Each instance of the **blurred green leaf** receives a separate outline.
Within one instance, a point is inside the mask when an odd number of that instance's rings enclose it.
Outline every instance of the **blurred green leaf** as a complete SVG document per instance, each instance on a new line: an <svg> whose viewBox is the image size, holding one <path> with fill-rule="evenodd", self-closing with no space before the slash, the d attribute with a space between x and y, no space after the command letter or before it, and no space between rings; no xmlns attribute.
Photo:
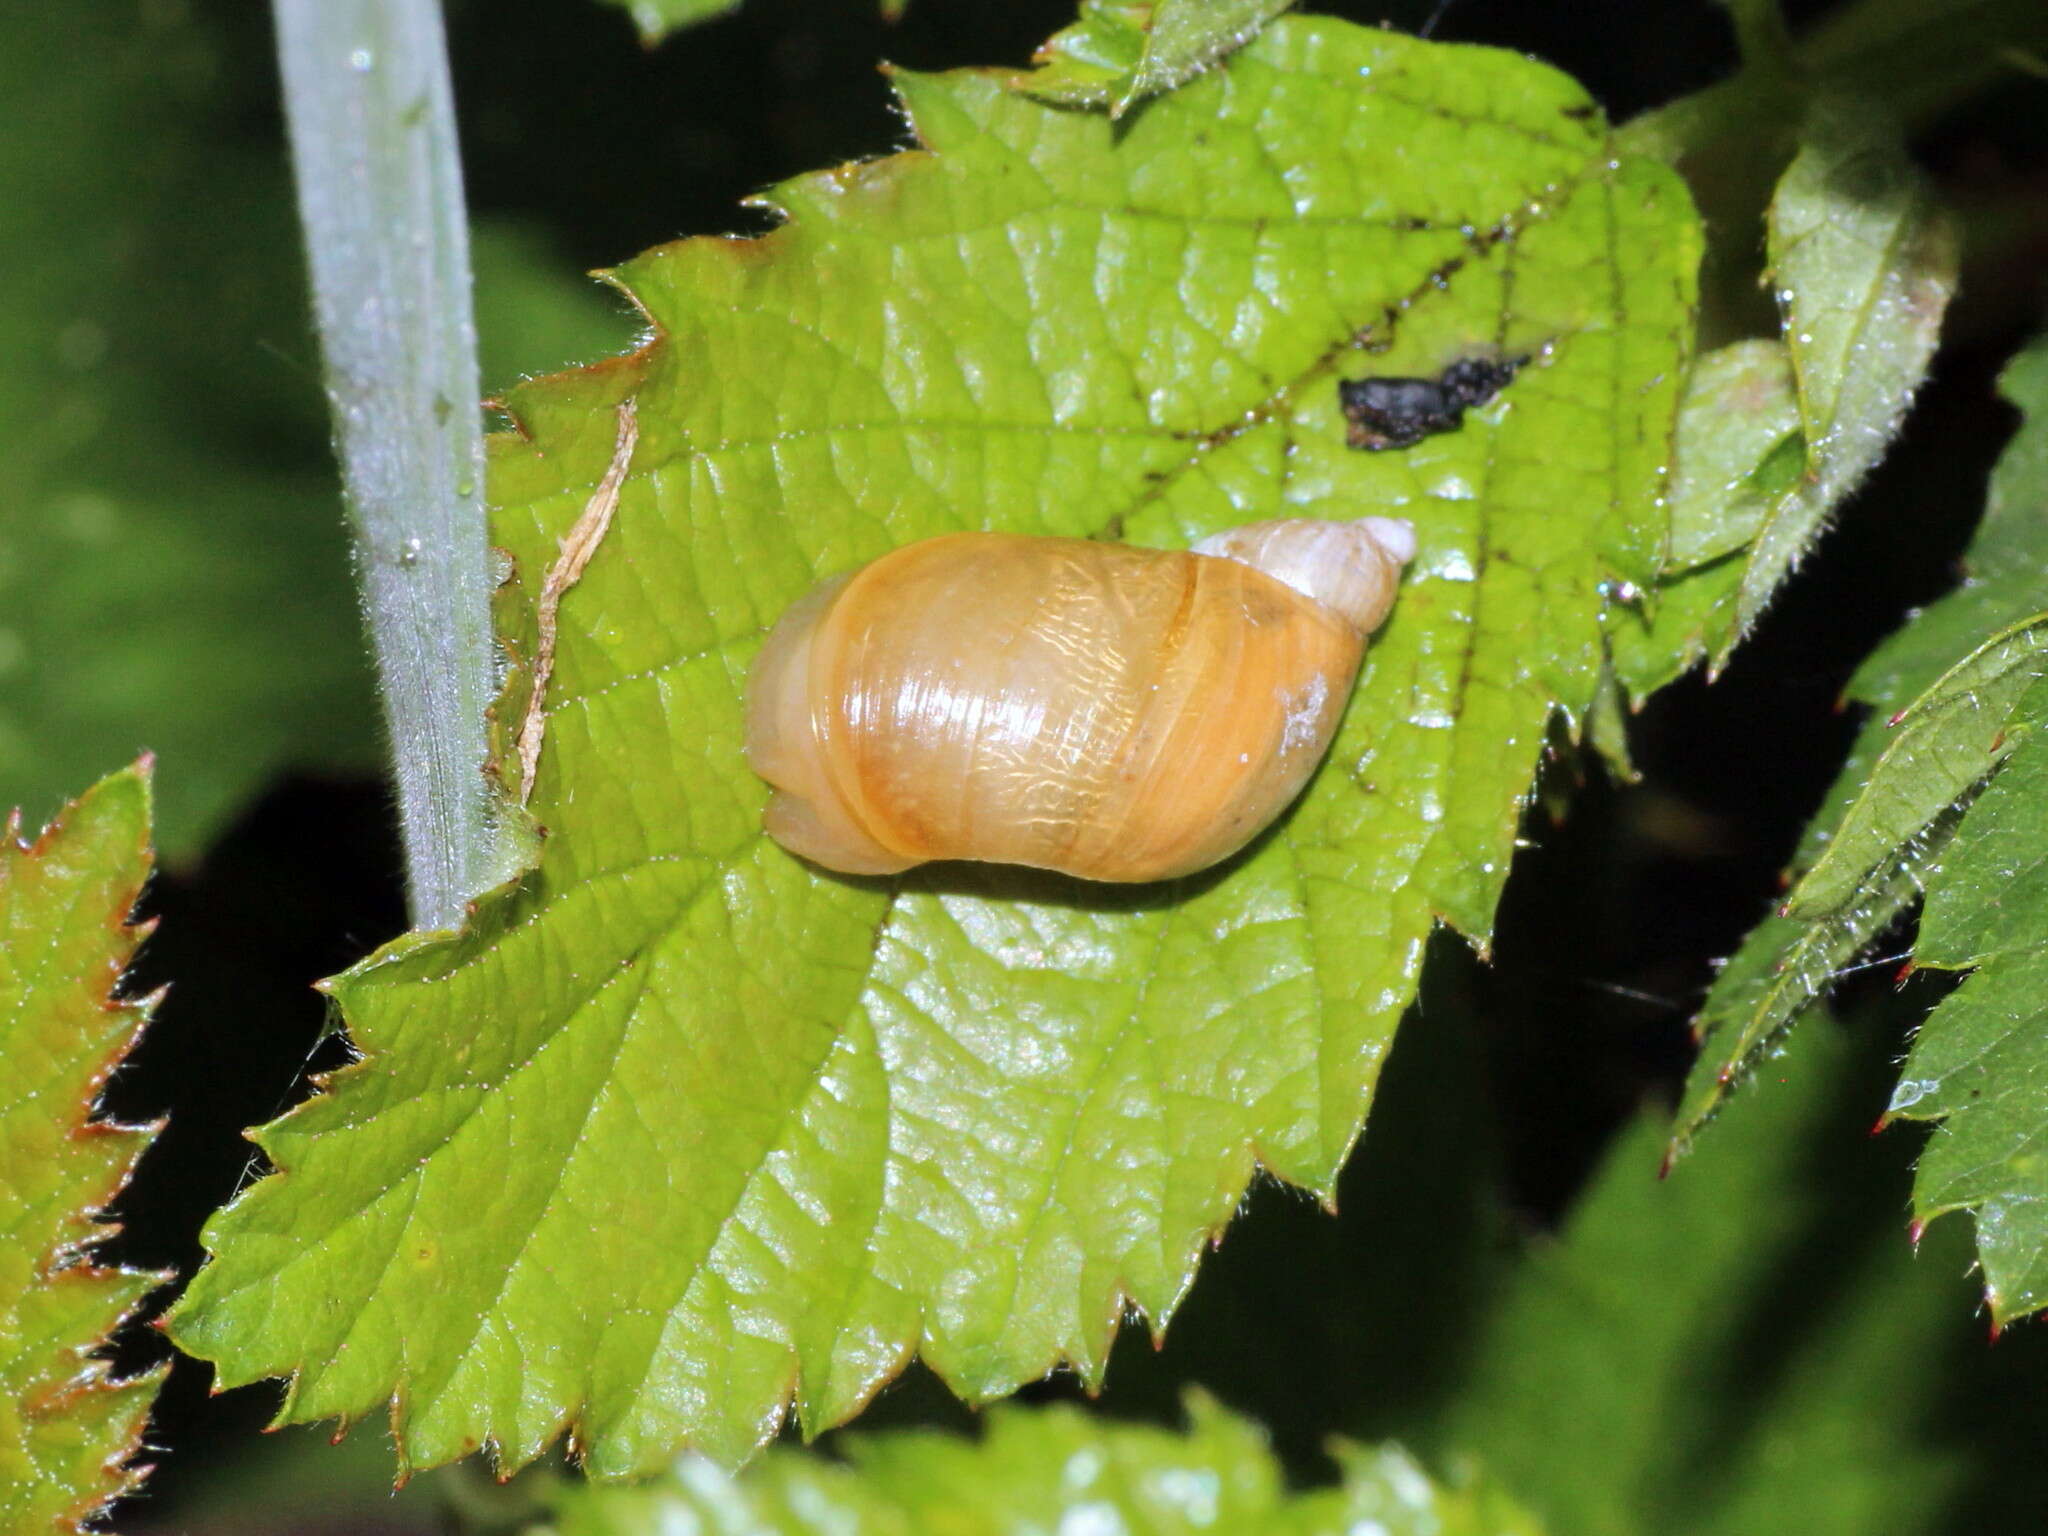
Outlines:
<svg viewBox="0 0 2048 1536"><path fill-rule="evenodd" d="M19 842L20 819L11 817L0 843L0 1082L8 1085L0 1100L0 1528L13 1533L75 1531L141 1479L132 1463L163 1369L117 1380L100 1354L112 1332L166 1276L101 1266L92 1250L114 1231L98 1214L121 1190L155 1130L94 1119L95 1100L147 1021L154 999L122 1001L114 990L144 930L126 922L150 870L150 787L147 762L108 777L64 811L32 846Z"/></svg>
<svg viewBox="0 0 2048 1536"><path fill-rule="evenodd" d="M239 77L210 21L177 8L145 8L140 23L103 6L70 12L15 7L0 18L0 94L10 105L0 132L0 268L0 435L14 447L0 458L0 801L42 816L107 761L148 746L166 764L157 832L166 859L191 859L254 790L287 766L374 772L384 754L305 312L298 233L280 160L238 143ZM626 344L633 330L615 300L518 229L487 224L476 231L480 341L491 384Z"/></svg>
<svg viewBox="0 0 2048 1536"><path fill-rule="evenodd" d="M1668 1183L1655 1177L1666 1124L1648 1115L1616 1142L1556 1241L1533 1249L1476 1343L1473 1376L1451 1412L1445 1443L1472 1450L1555 1529L1581 1536L1746 1536L1757 1531L1931 1533L1949 1529L1940 1516L1963 1471L1959 1450L1927 1435L1921 1391L1956 1338L1959 1267L1947 1253L1915 1259L1890 1209L1905 1175L1897 1151L1868 1139L1871 1053L1823 1022L1808 1028L1797 1055L1770 1064L1775 1088L1734 1107L1709 1143Z"/></svg>
<svg viewBox="0 0 2048 1536"><path fill-rule="evenodd" d="M165 1479L151 1483L151 1497L123 1508L119 1536L283 1536L286 1531L307 1536L448 1536L451 1531L483 1533L501 1531L536 1507L523 1480L505 1489L463 1467L425 1474L394 1490L390 1481L388 1446L374 1429L361 1430L339 1442L317 1429L292 1429L270 1434L187 1441L174 1488ZM513 1506L510 1519L495 1505ZM306 1524L293 1520L307 1511Z"/></svg>
<svg viewBox="0 0 2048 1536"><path fill-rule="evenodd" d="M293 1374L285 1419L357 1418L392 1399L402 1462L428 1465L491 1444L507 1466L528 1461L566 1426L599 1476L649 1471L685 1444L734 1463L773 1435L791 1399L810 1432L846 1419L916 1351L966 1397L996 1397L1064 1360L1095 1383L1127 1310L1163 1327L1257 1167L1326 1193L1354 1140L1433 923L1446 914L1484 941L1550 716L1591 705L1609 577L1647 580L1665 543L1661 504L1699 235L1683 188L1663 169L1611 157L1605 128L1577 86L1527 59L1324 22L1288 22L1122 126L1008 93L996 71L897 77L925 150L791 181L773 195L790 221L763 241L693 240L655 250L619 272L657 329L643 353L513 392L520 432L496 444L497 535L521 572L503 611L510 646L533 654L532 592L613 452L616 403L637 401L640 443L609 537L566 602L534 812L551 832L537 875L489 903L459 941L401 940L332 985L366 1059L260 1138L279 1171L218 1217L175 1333L230 1381ZM926 869L892 883L825 877L762 838L764 790L740 758L743 680L765 629L814 582L915 538L976 526L1180 545L1222 526L1309 509L1407 512L1421 549L1326 767L1278 831L1220 870L1164 887L1108 888L986 866ZM1423 373L1494 346L1533 358L1497 400L1406 453L1346 449L1338 372Z"/></svg>
<svg viewBox="0 0 2048 1536"><path fill-rule="evenodd" d="M1780 1038L1868 943L1911 905L1940 863L1971 788L1998 763L2027 722L2012 711L2039 666L2030 657L2039 640L2040 573L2048 561L2048 379L2048 344L2038 343L2010 366L2001 385L2026 418L1993 474L1985 517L1965 557L1966 584L1917 615L1873 654L1851 682L1847 696L1874 709L1821 808L1810 823L1788 873L1796 878L1827 864L1826 880L1813 891L1798 887L1807 915L1769 917L1754 930L1717 979L1694 1026L1705 1046L1687 1086L1674 1133L1674 1150L1682 1151L1770 1044Z"/></svg>
<svg viewBox="0 0 2048 1536"><path fill-rule="evenodd" d="M1249 42L1265 24L1290 7L1294 0L1081 0L1079 20L1050 39L1035 58L1037 68L1011 82L1014 87L1046 100L1070 105L1105 106L1118 118L1139 100L1177 86Z"/></svg>
<svg viewBox="0 0 2048 1536"><path fill-rule="evenodd" d="M477 222L470 231L481 377L487 396L504 396L526 378L627 349L635 340L640 323L620 297L591 274L580 273L559 256L539 231L502 220Z"/></svg>
<svg viewBox="0 0 2048 1536"><path fill-rule="evenodd" d="M1151 1536L1220 1531L1260 1536L1536 1536L1541 1527L1490 1484L1470 1477L1451 1487L1435 1482L1399 1448L1333 1447L1343 1477L1339 1487L1290 1494L1259 1430L1197 1393L1188 1398L1189 1427L1182 1433L1106 1420L1063 1405L1034 1411L998 1407L979 1441L929 1432L847 1437L840 1446L852 1465L782 1450L741 1476L694 1457L640 1487L608 1488L564 1483L553 1495L553 1521L530 1536L646 1536L681 1530L712 1536L860 1532L884 1536L944 1532L951 1536L1027 1536L1047 1532L1144 1532Z"/></svg>
<svg viewBox="0 0 2048 1536"><path fill-rule="evenodd" d="M167 764L158 831L167 858L189 858L258 783L288 764L369 767L381 748L315 387L282 371L312 368L289 202L278 165L235 146L221 50L209 29L181 8L11 8L0 22L0 187L0 270L0 437L12 446L0 460L0 799L45 815L69 786L147 745Z"/></svg>

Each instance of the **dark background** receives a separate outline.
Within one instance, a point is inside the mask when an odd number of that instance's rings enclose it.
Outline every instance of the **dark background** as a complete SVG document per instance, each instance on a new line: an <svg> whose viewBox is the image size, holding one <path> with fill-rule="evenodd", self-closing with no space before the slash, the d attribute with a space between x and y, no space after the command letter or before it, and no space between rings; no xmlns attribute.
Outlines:
<svg viewBox="0 0 2048 1536"><path fill-rule="evenodd" d="M1855 726L1836 702L1854 664L1911 609L1948 587L2012 415L1993 395L1995 371L2040 316L2041 228L1978 246L1941 358L1898 447L1720 682L1684 681L1653 700L1632 727L1641 784L1620 787L1591 759L1566 753L1547 770L1571 795L1565 820L1536 811L1507 893L1491 967L1442 935L1333 1220L1294 1193L1266 1184L1203 1274L1162 1355L1131 1333L1110 1374L1109 1411L1173 1417L1179 1385L1195 1380L1267 1422L1292 1467L1311 1476L1325 1434L1405 1434L1449 1379L1488 1273L1517 1235L1554 1225L1612 1133L1644 1100L1669 1099L1689 1062L1688 1017L1721 957L1771 904L1779 869ZM1070 0L913 0L901 24L884 25L863 0L748 0L741 12L647 51L619 10L560 0L517 9L458 2L449 19L469 192L478 214L514 215L541 230L568 267L599 267L678 235L766 227L737 201L788 174L899 148L906 137L875 66L1018 65L1073 13ZM172 1116L120 1206L119 1260L189 1272L199 1263L198 1226L249 1172L240 1132L303 1094L306 1069L339 1062L310 981L343 968L403 926L390 798L380 783L300 776L275 785L198 864L164 870L145 905L162 919L136 984L175 986L110 1100L122 1117ZM1526 50L1576 75L1618 120L1723 77L1735 62L1726 14L1709 2L1537 4L1465 0L1446 9L1435 35ZM1933 124L1915 147L1957 199L2048 191L2048 112L2018 84ZM151 1441L166 1450L141 1515L174 1524L200 1475L239 1453L277 1403L273 1387L207 1398L207 1368L181 1361L163 1398ZM284 158L264 8L209 0L197 12L230 57L228 119L243 149ZM1845 1220L1903 1228L1913 1131L1897 1131L1843 1176ZM942 1390L916 1369L863 1422L967 1421ZM1955 1395L1978 1403L2048 1364L2026 1337L2003 1345ZM311 339L293 329L249 339L250 351L297 361L275 374L319 413ZM1326 5L1317 9L1414 29L1430 5ZM1888 1003L1890 966L1846 986L1848 1005ZM1883 1027L1902 1029L1936 984L1917 981ZM299 1514L250 1529L319 1529L317 1510ZM129 1364L163 1353L152 1334L125 1346ZM1874 1058L1871 1115L1884 1101L1883 1060Z"/></svg>

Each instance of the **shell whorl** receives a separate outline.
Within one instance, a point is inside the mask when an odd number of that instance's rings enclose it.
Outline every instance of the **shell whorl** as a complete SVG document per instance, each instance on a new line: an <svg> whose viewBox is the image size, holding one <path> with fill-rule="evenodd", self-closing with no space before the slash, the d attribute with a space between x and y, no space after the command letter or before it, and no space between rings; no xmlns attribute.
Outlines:
<svg viewBox="0 0 2048 1536"><path fill-rule="evenodd" d="M783 615L761 651L749 683L746 758L774 789L764 827L783 846L825 867L853 874L889 874L927 861L962 858L1041 867L1096 881L1150 881L1190 875L1236 853L1287 808L1322 761L1352 692L1368 634L1385 617L1415 541L1408 523L1377 518L1350 523L1295 519L1229 530L1189 552L1015 534L959 533L910 543L816 589Z"/></svg>
<svg viewBox="0 0 2048 1536"><path fill-rule="evenodd" d="M1417 550L1413 526L1405 520L1368 516L1359 520L1279 519L1224 530L1194 544L1194 553L1231 559L1250 566L1338 613L1362 634L1369 634L1384 620L1393 603L1402 570Z"/></svg>

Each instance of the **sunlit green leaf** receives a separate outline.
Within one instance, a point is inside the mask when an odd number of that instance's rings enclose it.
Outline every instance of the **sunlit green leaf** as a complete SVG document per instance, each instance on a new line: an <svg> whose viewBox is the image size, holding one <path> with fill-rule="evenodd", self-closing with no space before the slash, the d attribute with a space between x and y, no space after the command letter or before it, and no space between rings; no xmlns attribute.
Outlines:
<svg viewBox="0 0 2048 1536"><path fill-rule="evenodd" d="M18 819L0 839L0 1084L0 1328L0 1529L19 1533L73 1531L140 1480L130 1465L163 1370L117 1380L99 1354L112 1331L165 1276L101 1266L93 1246L112 1232L97 1216L123 1187L153 1131L94 1119L95 1098L143 1028L152 1000L124 1001L111 994L141 935L126 921L150 869L147 763L109 777L71 806L31 846L20 843Z"/></svg>
<svg viewBox="0 0 2048 1536"><path fill-rule="evenodd" d="M795 1410L809 1431L846 1419L915 1352L966 1397L996 1397L1064 1360L1098 1382L1120 1319L1134 1309L1162 1328L1257 1167L1326 1193L1355 1137L1433 924L1444 915L1484 942L1551 715L1583 716L1599 679L1603 593L1653 573L1667 540L1659 497L1685 358L1698 233L1684 189L1663 169L1612 156L1604 126L1578 87L1524 58L1319 21L1281 21L1230 61L1119 124L1007 92L997 72L897 77L924 150L793 181L772 195L790 221L764 241L687 240L619 272L657 329L645 352L513 392L520 432L495 448L496 536L519 568L502 615L514 651L534 654L533 591L614 452L617 402L636 401L640 441L609 536L566 601L533 811L551 833L537 874L483 906L465 937L405 939L333 984L365 1060L259 1139L279 1171L218 1217L175 1333L228 1381L292 1374L286 1419L361 1418L392 1400L402 1460L433 1464L488 1444L516 1466L567 1428L597 1474L646 1472L686 1445L738 1462ZM1421 548L1325 768L1277 830L1221 869L1165 887L1107 888L987 866L932 867L891 883L823 876L763 839L764 788L740 759L743 681L765 629L814 582L915 538L976 526L1178 545L1220 527L1292 511L1409 515ZM1338 377L1425 373L1494 347L1531 359L1496 400L1406 452L1346 448Z"/></svg>

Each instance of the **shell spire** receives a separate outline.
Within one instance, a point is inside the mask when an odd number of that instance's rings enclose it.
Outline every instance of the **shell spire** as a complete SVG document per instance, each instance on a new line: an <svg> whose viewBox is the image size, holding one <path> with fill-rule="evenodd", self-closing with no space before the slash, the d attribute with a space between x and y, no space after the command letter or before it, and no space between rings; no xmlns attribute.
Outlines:
<svg viewBox="0 0 2048 1536"><path fill-rule="evenodd" d="M1369 634L1383 621L1393 603L1402 569L1415 555L1416 541L1412 525L1405 520L1368 516L1359 520L1279 519L1224 530L1193 545L1194 553L1234 560L1258 570L1339 614L1362 634Z"/></svg>

